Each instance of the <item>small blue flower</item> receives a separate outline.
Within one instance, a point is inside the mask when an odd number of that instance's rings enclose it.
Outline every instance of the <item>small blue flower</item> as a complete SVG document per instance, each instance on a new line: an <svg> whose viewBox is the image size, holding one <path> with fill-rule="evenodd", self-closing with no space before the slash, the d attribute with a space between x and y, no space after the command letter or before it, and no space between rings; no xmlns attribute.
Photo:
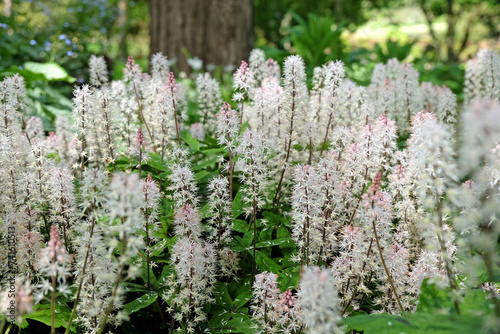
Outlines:
<svg viewBox="0 0 500 334"><path fill-rule="evenodd" d="M78 83L83 84L84 83L84 79L82 78L78 78L77 81Z"/></svg>
<svg viewBox="0 0 500 334"><path fill-rule="evenodd" d="M30 43L30 45L35 45L38 43L34 40L32 40L28 43Z"/></svg>
<svg viewBox="0 0 500 334"><path fill-rule="evenodd" d="M1 23L0 22L0 27L3 28L7 29L6 28L8 27L7 24Z"/></svg>
<svg viewBox="0 0 500 334"><path fill-rule="evenodd" d="M105 33L107 32L107 29L103 27L103 28L100 29L100 32L104 34Z"/></svg>
<svg viewBox="0 0 500 334"><path fill-rule="evenodd" d="M68 37L64 34L61 34L61 36L60 34L58 38L61 40L65 39Z"/></svg>
<svg viewBox="0 0 500 334"><path fill-rule="evenodd" d="M70 39L66 39L64 42L68 45L71 45L72 43Z"/></svg>
<svg viewBox="0 0 500 334"><path fill-rule="evenodd" d="M70 56L74 55L73 54L73 52L71 51L67 51L67 55Z"/></svg>

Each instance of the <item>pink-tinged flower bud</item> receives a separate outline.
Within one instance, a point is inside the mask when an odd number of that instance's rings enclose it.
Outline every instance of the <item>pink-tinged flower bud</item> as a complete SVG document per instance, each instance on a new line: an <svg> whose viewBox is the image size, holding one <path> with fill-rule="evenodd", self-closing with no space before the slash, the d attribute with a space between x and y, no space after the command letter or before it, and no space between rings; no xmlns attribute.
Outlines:
<svg viewBox="0 0 500 334"><path fill-rule="evenodd" d="M15 320L20 325L23 321L23 315L33 312L33 298L30 287L22 283L21 279L16 279L15 283L10 285L6 290L0 293L0 311L7 320L11 321Z"/></svg>
<svg viewBox="0 0 500 334"><path fill-rule="evenodd" d="M175 234L180 237L186 237L192 240L198 239L201 235L201 227L199 215L197 211L188 205L184 205L176 211L174 221L175 230Z"/></svg>
<svg viewBox="0 0 500 334"><path fill-rule="evenodd" d="M52 225L50 232L50 239L46 247L41 250L36 269L41 276L45 276L56 277L60 285L64 285L66 283L66 279L70 274L70 268L71 256L67 253L60 236L57 226Z"/></svg>

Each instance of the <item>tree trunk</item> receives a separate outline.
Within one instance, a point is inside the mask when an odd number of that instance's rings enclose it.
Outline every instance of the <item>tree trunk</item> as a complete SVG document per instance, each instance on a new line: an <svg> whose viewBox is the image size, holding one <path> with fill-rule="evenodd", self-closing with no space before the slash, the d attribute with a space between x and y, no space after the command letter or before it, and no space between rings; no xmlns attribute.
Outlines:
<svg viewBox="0 0 500 334"><path fill-rule="evenodd" d="M187 58L197 57L203 60L203 65L213 64L220 66L233 65L237 68L242 60L247 59L253 46L253 0L149 0L151 21L150 26L150 56L160 51L170 59L176 58L179 69L183 71L189 72L190 68L187 62Z"/></svg>

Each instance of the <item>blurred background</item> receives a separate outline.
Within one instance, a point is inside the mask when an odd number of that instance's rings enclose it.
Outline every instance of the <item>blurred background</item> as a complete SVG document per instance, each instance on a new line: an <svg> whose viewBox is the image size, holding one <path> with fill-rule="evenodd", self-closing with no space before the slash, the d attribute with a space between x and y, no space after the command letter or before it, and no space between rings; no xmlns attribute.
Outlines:
<svg viewBox="0 0 500 334"><path fill-rule="evenodd" d="M268 57L272 57L281 63L284 57L297 53L303 57L311 74L314 67L333 59L344 60L348 77L360 84L368 85L374 65L394 57L401 61L411 62L421 72L421 81L430 81L439 85L445 84L461 97L465 63L482 47L499 49L500 43L500 3L494 0L150 0L0 0L0 78L19 72L25 77L31 104L48 124L57 114L71 110L70 98L73 84L88 82L88 61L91 54L101 55L106 58L112 79L120 79L128 56L132 56L144 69L148 70L150 55L160 51L169 58L172 68L180 78L192 78L195 73L208 71L230 86L231 74L249 54L251 48L262 48Z"/></svg>

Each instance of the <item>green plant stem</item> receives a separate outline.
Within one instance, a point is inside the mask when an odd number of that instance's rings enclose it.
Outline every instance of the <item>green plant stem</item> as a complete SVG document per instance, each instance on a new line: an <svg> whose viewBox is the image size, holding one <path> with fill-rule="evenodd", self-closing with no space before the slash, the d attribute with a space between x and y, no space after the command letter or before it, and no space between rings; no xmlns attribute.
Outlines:
<svg viewBox="0 0 500 334"><path fill-rule="evenodd" d="M284 176L290 156L290 154L292 143L292 138L294 126L294 122L295 106L296 103L295 98L296 94L295 89L295 81L293 81L292 84L292 105L291 109L292 111L290 121L290 128L288 144L285 148L287 151L284 163L284 166L282 170L280 178L273 201L273 206L277 203L279 198L283 180Z"/></svg>
<svg viewBox="0 0 500 334"><path fill-rule="evenodd" d="M232 153L230 145L231 140L229 132L227 135L228 139L229 147L228 145L229 161L229 174L230 172L229 181L229 189L230 199L232 202L233 197L232 192L233 194L233 170L232 157Z"/></svg>
<svg viewBox="0 0 500 334"><path fill-rule="evenodd" d="M385 262L380 245L379 240L377 233L376 226L376 222L377 218L375 217L372 221L373 231L374 229L374 235L377 245L380 257L386 273L391 287L396 299L401 312L404 312L404 309L401 303L394 284L391 276Z"/></svg>
<svg viewBox="0 0 500 334"><path fill-rule="evenodd" d="M450 288L457 291L459 288L458 283L456 279L453 274L453 273L448 257L448 253L444 241L443 241L439 232L436 233L440 245L441 251L448 278L449 278ZM438 227L441 231L443 222L442 215L442 204L439 200L437 204L438 223ZM456 312L460 314L459 304L456 296L453 296L453 301Z"/></svg>
<svg viewBox="0 0 500 334"><path fill-rule="evenodd" d="M4 327L5 329L6 321L6 317L4 314L2 317L2 320L0 324L0 333L3 333Z"/></svg>
<svg viewBox="0 0 500 334"><path fill-rule="evenodd" d="M125 268L125 262L121 261L122 263L119 270L114 286L111 298L107 308L105 312L99 329L97 333L98 334L102 334L104 331L106 327L108 317L112 310L114 305L114 300L116 296L117 292L121 279L121 277ZM122 244L122 252L121 256L124 256L126 249L127 237L125 231L124 234Z"/></svg>
<svg viewBox="0 0 500 334"><path fill-rule="evenodd" d="M344 307L341 313L341 316L343 316L349 307L356 296L359 289L360 283L361 285L362 276L360 275L354 291L353 292L350 299L348 301ZM374 238L371 238L369 246L367 253L367 259L369 257L373 243ZM368 260L364 260L361 272L363 272L366 266ZM347 291L349 289L346 289L346 293Z"/></svg>
<svg viewBox="0 0 500 334"><path fill-rule="evenodd" d="M10 323L8 328L7 329L4 334L9 334L11 329L13 328L13 324L11 323ZM19 333L21 333L21 329L19 329Z"/></svg>
<svg viewBox="0 0 500 334"><path fill-rule="evenodd" d="M51 277L52 281L52 287L51 306L51 334L55 334L55 299L56 293L56 277L54 276Z"/></svg>
<svg viewBox="0 0 500 334"><path fill-rule="evenodd" d="M134 91L138 104L139 108L139 112L142 122L145 126L149 135L150 139L153 143L154 140L154 137L153 137L145 118L143 112L143 107L139 97L135 83L135 81L133 81L133 85ZM154 145L152 145L153 152L157 153Z"/></svg>
<svg viewBox="0 0 500 334"><path fill-rule="evenodd" d="M90 253L91 241L92 240L95 223L95 218L92 219L89 241L87 251L85 257L83 266L80 280L75 301L66 330L65 329L65 334L69 334L72 322L76 314L77 305L78 305L80 299L80 295L83 284L83 282L85 275L88 259Z"/></svg>

